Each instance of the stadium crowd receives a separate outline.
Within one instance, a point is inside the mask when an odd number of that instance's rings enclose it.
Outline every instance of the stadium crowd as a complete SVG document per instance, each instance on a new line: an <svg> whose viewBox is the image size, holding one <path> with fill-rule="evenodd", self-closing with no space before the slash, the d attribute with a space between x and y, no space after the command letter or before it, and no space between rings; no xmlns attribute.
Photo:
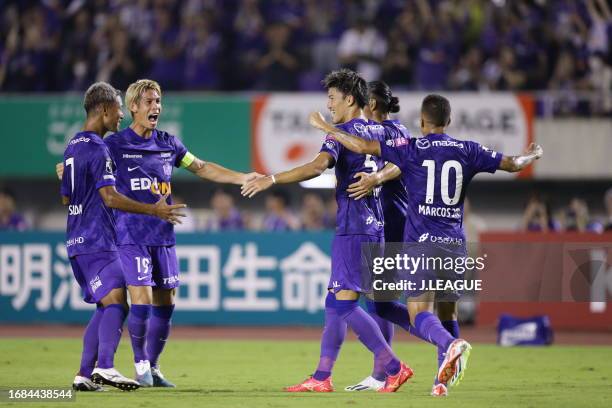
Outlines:
<svg viewBox="0 0 612 408"><path fill-rule="evenodd" d="M174 228L178 232L215 231L240 231L244 230L257 231L317 231L334 229L336 224L336 201L331 191L304 193L299 200L286 190L276 189L266 194L263 209L255 211L237 204L234 195L229 191L219 187L212 194L210 200L204 208L195 203L188 203L189 207L184 210L187 216L180 225ZM604 209L603 216L593 215L586 200L575 196L569 203L557 203L553 206L550 200L538 194L533 194L526 204L521 221L515 226L519 230L533 232L578 232L599 233L612 231L612 187L605 194L603 199ZM0 186L0 231L24 231L36 226L35 220L28 220L20 211L13 190ZM479 223L478 231L487 230L486 222L477 214L466 208L465 215L467 226L472 221ZM181 196L173 195L174 203L186 203Z"/></svg>
<svg viewBox="0 0 612 408"><path fill-rule="evenodd" d="M122 90L137 78L146 77L159 81L166 90L267 90L271 91L320 90L319 82L323 74L341 66L357 69L367 80L383 79L395 89L432 90L555 90L560 92L609 91L612 83L612 14L609 0L516 0L403 1L399 0L106 0L86 1L82 0L0 1L0 90L14 92L83 90L95 80L106 80Z"/></svg>

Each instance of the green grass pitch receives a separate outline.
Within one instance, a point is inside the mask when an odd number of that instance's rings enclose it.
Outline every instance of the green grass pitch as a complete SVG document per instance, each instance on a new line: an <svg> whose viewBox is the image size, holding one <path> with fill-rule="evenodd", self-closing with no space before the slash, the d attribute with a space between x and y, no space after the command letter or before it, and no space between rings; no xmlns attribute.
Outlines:
<svg viewBox="0 0 612 408"><path fill-rule="evenodd" d="M167 377L179 386L175 389L142 389L129 393L113 389L104 393L77 393L76 402L66 404L70 407L108 408L121 407L237 407L241 408L262 407L366 407L375 408L448 406L483 407L612 407L612 347L574 347L556 346L544 348L502 348L492 345L475 345L463 383L452 389L449 398L432 398L429 394L435 369L435 349L425 344L396 342L393 349L415 369L415 376L395 394L381 395L374 393L346 393L343 388L366 376L371 368L371 356L359 343L352 341L346 343L336 364L334 379L337 392L328 394L288 394L281 391L282 387L299 382L314 370L318 357L318 343L313 341L203 341L171 340L162 358L162 368ZM80 341L76 339L0 339L0 388L27 387L69 387L77 369L80 356ZM129 344L123 339L116 357L116 367L127 376L134 375ZM62 407L61 403L5 403L1 406L43 406Z"/></svg>

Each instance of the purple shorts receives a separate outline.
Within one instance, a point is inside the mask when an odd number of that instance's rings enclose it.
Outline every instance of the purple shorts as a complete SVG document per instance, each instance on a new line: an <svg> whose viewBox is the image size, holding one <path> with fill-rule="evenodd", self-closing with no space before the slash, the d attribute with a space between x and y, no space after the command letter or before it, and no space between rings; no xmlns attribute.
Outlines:
<svg viewBox="0 0 612 408"><path fill-rule="evenodd" d="M73 256L70 260L74 276L82 290L83 298L86 303L99 303L112 289L125 287L124 272L121 261L117 252L101 252L97 253L79 255Z"/></svg>
<svg viewBox="0 0 612 408"><path fill-rule="evenodd" d="M153 286L162 289L171 289L179 286L179 268L174 245L170 246L122 245L118 247L121 260L124 268L125 274L124 274L127 285L136 286Z"/></svg>
<svg viewBox="0 0 612 408"><path fill-rule="evenodd" d="M332 245L332 267L330 280L327 287L335 293L341 290L349 290L361 293L370 293L372 290L371 283L371 269L370 267L373 256L367 244L380 244L380 248L384 242L384 238L370 235L336 235L333 240Z"/></svg>

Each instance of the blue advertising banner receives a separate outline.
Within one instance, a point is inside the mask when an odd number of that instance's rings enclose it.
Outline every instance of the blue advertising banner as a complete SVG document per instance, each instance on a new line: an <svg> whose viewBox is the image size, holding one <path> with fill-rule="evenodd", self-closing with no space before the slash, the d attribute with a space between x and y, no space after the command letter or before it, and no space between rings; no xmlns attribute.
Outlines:
<svg viewBox="0 0 612 408"><path fill-rule="evenodd" d="M177 234L177 255L179 260L181 284L177 296L177 312L172 320L174 324L238 325L322 325L324 302L331 267L330 250L333 233L263 233L237 232L222 233ZM64 233L27 232L23 233L0 233L0 323L86 323L94 307L82 301L80 289L73 277L64 242Z"/></svg>

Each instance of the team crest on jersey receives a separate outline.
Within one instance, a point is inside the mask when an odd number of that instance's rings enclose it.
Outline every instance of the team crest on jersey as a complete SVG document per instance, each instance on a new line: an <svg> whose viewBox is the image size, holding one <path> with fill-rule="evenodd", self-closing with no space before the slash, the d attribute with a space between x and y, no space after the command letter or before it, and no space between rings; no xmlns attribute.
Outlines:
<svg viewBox="0 0 612 408"><path fill-rule="evenodd" d="M431 145L429 140L425 139L417 139L416 144L417 148L422 149L428 149Z"/></svg>
<svg viewBox="0 0 612 408"><path fill-rule="evenodd" d="M163 171L166 176L171 176L172 172L172 166L171 164L166 162L163 166Z"/></svg>
<svg viewBox="0 0 612 408"><path fill-rule="evenodd" d="M355 123L353 126L355 130L359 133L366 133L367 129L366 126L360 123Z"/></svg>

